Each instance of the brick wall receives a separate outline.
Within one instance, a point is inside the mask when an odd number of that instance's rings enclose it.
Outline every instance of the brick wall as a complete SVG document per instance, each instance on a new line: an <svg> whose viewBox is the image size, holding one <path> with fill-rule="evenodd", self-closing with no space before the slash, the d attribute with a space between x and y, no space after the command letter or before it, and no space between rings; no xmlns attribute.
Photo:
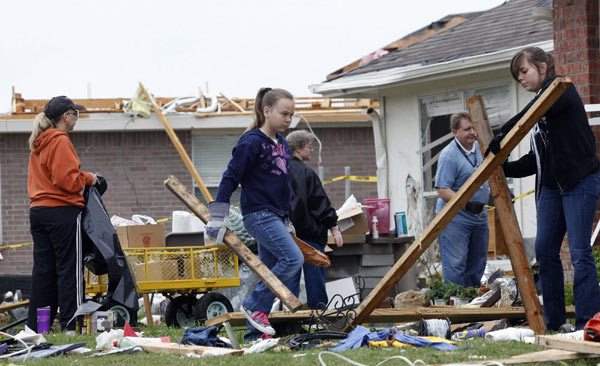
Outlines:
<svg viewBox="0 0 600 366"><path fill-rule="evenodd" d="M367 176L376 176L375 150L373 134L371 126L363 128L324 128L314 129L315 134L319 137L323 145L322 156L322 165L325 169L324 176L325 180L344 175L344 166L350 166L352 175ZM377 198L377 184L369 182L351 182L351 192L361 202L366 198ZM338 181L325 185L325 189L334 207L339 208L345 200L345 186L344 181ZM309 164L318 174L318 155L317 144L315 143L315 149Z"/></svg>
<svg viewBox="0 0 600 366"><path fill-rule="evenodd" d="M172 211L186 209L164 186L163 182L169 174L175 175L191 188L191 178L171 143L164 132L111 132L109 133L72 133L71 138L82 163L82 169L101 173L106 177L109 187L103 198L106 207L110 215L114 214L129 218L135 213L147 214L156 218L170 217ZM27 182L28 149L27 144L28 134L1 134L0 139L0 147L2 196L3 244L12 244L32 241L29 232ZM30 272L32 264L32 251L30 246L3 251L4 260L0 262L0 273ZM191 132L178 132L179 137L188 152L191 152ZM170 232L170 222L166 222L166 231Z"/></svg>
<svg viewBox="0 0 600 366"><path fill-rule="evenodd" d="M102 198L109 213L129 218L134 213L146 214L155 218L169 218L172 211L186 209L175 196L164 187L163 182L170 173L174 175L191 188L191 178L171 142L164 132L100 132L96 133L72 133L71 138L81 160L83 170L99 171L107 178L109 189ZM29 203L27 192L28 134L0 134L0 170L2 222L2 245L30 242L28 211ZM343 175L345 165L352 166L352 173L358 175L372 175L376 174L372 129L366 128L323 128L315 131L323 143L323 165L325 169L325 179ZM27 273L31 271L32 261L32 247L23 247L3 251L4 260L0 262L0 273ZM352 191L359 200L376 196L376 183L352 182ZM325 186L334 206L338 207L344 202L344 183L340 181ZM185 149L191 154L191 132L177 132ZM310 165L317 171L318 159L316 152ZM166 231L170 232L170 222L166 222Z"/></svg>
<svg viewBox="0 0 600 366"><path fill-rule="evenodd" d="M600 103L600 21L599 16L600 8L598 0L553 0L554 53L557 73L566 76L571 77L585 105ZM573 270L568 245L568 237L564 237L561 257L565 274L565 281L573 282ZM600 153L600 130L599 126L593 126L597 147L597 153ZM595 219L597 224L599 216L597 211Z"/></svg>

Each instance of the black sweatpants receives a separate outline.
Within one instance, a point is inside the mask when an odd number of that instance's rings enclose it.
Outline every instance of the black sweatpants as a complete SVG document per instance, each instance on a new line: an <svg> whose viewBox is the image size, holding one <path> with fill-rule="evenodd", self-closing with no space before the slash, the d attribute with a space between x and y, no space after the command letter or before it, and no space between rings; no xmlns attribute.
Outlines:
<svg viewBox="0 0 600 366"><path fill-rule="evenodd" d="M81 301L83 294L82 280L77 258L81 259L81 254L78 255L78 217L83 209L75 206L66 206L62 207L34 207L30 209L30 229L34 244L31 297L29 307L27 324L32 330L37 331L37 308L51 306L51 325L55 317L59 306L61 329L76 329L74 320L67 328L67 324L74 314L77 308L77 296Z"/></svg>

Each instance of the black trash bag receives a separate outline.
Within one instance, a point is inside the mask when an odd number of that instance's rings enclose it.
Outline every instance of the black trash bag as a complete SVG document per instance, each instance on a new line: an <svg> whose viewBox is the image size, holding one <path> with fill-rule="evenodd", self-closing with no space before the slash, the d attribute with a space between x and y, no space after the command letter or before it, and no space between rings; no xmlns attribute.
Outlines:
<svg viewBox="0 0 600 366"><path fill-rule="evenodd" d="M135 282L128 266L116 232L110 221L109 216L100 196L106 191L107 187L106 179L97 173L99 182L93 186L86 186L83 194L85 202L85 208L82 215L82 243L84 262L85 266L93 273L97 275L108 274L107 301L113 301L121 304L126 307L137 311L138 306Z"/></svg>

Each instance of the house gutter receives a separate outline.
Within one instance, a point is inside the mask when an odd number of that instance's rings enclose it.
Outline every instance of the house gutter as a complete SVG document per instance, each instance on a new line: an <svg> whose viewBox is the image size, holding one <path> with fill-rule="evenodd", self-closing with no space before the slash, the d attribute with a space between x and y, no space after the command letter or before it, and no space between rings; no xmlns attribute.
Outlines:
<svg viewBox="0 0 600 366"><path fill-rule="evenodd" d="M496 69L506 67L502 63L510 60L516 52L526 47L538 47L548 52L553 50L553 41L550 40L498 51L425 66L418 64L392 68L363 74L346 76L332 81L310 85L309 89L314 93L329 97L360 93L372 92L383 87L388 87L410 82L419 79L437 79L443 74L455 73L478 67L488 67L497 64L489 69Z"/></svg>

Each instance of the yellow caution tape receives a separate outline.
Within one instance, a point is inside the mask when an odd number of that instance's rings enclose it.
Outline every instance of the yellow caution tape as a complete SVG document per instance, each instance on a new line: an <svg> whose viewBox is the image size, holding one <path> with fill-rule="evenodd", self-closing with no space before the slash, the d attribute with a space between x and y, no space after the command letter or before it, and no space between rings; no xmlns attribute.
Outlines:
<svg viewBox="0 0 600 366"><path fill-rule="evenodd" d="M33 242L29 242L27 243L23 243L11 245L6 245L0 246L0 250L17 248L22 247L29 246L33 245Z"/></svg>
<svg viewBox="0 0 600 366"><path fill-rule="evenodd" d="M335 177L335 178L328 180L323 181L322 183L323 185L331 183L342 180L356 181L367 182L377 182L377 177L371 176L361 176L351 175L347 175L345 176Z"/></svg>
<svg viewBox="0 0 600 366"><path fill-rule="evenodd" d="M531 190L527 192L513 198L512 201L513 202L514 202L527 196L534 193L535 191L536 190ZM484 206L489 209L485 212L487 212L491 211L495 209L495 206L492 206L486 205Z"/></svg>

